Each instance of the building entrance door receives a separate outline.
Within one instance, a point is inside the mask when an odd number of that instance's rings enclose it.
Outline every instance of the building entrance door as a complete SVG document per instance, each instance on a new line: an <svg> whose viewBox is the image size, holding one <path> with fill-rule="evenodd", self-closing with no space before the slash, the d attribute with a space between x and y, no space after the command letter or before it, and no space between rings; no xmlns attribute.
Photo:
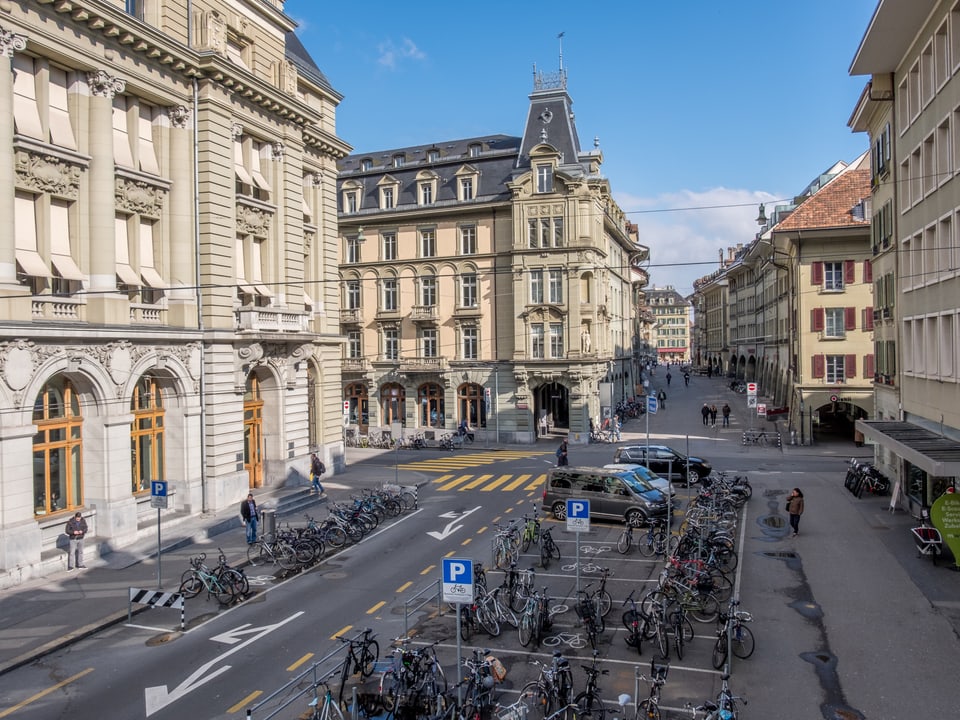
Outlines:
<svg viewBox="0 0 960 720"><path fill-rule="evenodd" d="M254 374L248 378L244 404L244 467L248 473L250 488L260 488L263 484L263 403L260 392L260 384L258 379Z"/></svg>

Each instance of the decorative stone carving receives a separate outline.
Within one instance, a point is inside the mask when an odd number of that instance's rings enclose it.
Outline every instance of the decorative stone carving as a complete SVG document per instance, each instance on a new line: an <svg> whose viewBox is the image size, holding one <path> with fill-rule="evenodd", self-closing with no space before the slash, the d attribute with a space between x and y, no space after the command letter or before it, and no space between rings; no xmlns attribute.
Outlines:
<svg viewBox="0 0 960 720"><path fill-rule="evenodd" d="M310 178L311 180L311 184L315 187L321 187L323 183L323 174L320 172L316 172L311 174Z"/></svg>
<svg viewBox="0 0 960 720"><path fill-rule="evenodd" d="M2 356L3 376L5 381L9 388L15 391L22 391L28 384L33 374L34 364L33 355L28 345L22 340L8 345Z"/></svg>
<svg viewBox="0 0 960 720"><path fill-rule="evenodd" d="M18 187L58 196L68 199L77 199L81 174L81 167L54 156L39 154L19 149L16 153L15 166Z"/></svg>
<svg viewBox="0 0 960 720"><path fill-rule="evenodd" d="M180 129L186 129L191 121L192 117L192 113L190 109L182 105L178 105L168 108L168 117L173 128Z"/></svg>
<svg viewBox="0 0 960 720"><path fill-rule="evenodd" d="M107 355L107 360L106 365L111 377L118 386L124 385L129 379L133 363L131 355L129 343L120 343L111 346Z"/></svg>
<svg viewBox="0 0 960 720"><path fill-rule="evenodd" d="M260 237L268 236L272 220L272 214L258 208L254 208L246 205L237 205L236 209L237 221L237 231L244 234L250 234Z"/></svg>
<svg viewBox="0 0 960 720"><path fill-rule="evenodd" d="M244 130L244 128L242 124L238 122L233 122L231 129L232 136L234 140L238 140L242 138Z"/></svg>
<svg viewBox="0 0 960 720"><path fill-rule="evenodd" d="M129 212L133 214L139 214L159 218L164 204L166 191L161 188L149 184L143 181L136 181L124 178L115 178L115 202L117 209Z"/></svg>
<svg viewBox="0 0 960 720"><path fill-rule="evenodd" d="M284 155L285 148L283 143L279 141L276 141L271 144L272 158L275 161L279 161L283 159Z"/></svg>
<svg viewBox="0 0 960 720"><path fill-rule="evenodd" d="M295 96L297 91L297 73L296 66L287 59L282 64L280 75L281 86L280 89L287 94Z"/></svg>
<svg viewBox="0 0 960 720"><path fill-rule="evenodd" d="M251 344L239 347L237 350L238 357L245 363L254 363L264 357L264 347L259 343L251 343Z"/></svg>
<svg viewBox="0 0 960 720"><path fill-rule="evenodd" d="M25 50L27 43L27 37L4 29L0 28L0 56L7 57L11 57L15 51L21 51Z"/></svg>
<svg viewBox="0 0 960 720"><path fill-rule="evenodd" d="M116 94L123 93L125 89L125 81L117 77L110 75L103 70L87 72L87 79L90 90L94 96L112 99Z"/></svg>
<svg viewBox="0 0 960 720"><path fill-rule="evenodd" d="M207 14L206 19L206 30L207 46L212 50L222 55L226 55L227 47L227 25L225 19L218 14L215 10Z"/></svg>

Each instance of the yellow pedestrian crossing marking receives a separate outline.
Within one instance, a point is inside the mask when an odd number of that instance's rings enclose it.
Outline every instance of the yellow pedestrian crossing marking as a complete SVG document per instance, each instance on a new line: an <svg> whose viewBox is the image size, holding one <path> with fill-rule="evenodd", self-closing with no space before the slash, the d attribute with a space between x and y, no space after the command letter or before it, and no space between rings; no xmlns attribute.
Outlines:
<svg viewBox="0 0 960 720"><path fill-rule="evenodd" d="M472 467L479 465L487 465L509 460L524 459L553 454L548 452L534 452L515 450L499 450L487 452L470 452L447 454L441 456L403 463L398 466L400 469L411 470L445 472Z"/></svg>
<svg viewBox="0 0 960 720"><path fill-rule="evenodd" d="M520 489L531 492L541 488L547 478L546 474L533 475L528 473L518 475L506 474L498 476L494 474L483 474L479 475L469 474L458 475L448 474L439 477L432 482L438 492L479 490L483 492L490 492L498 490L502 492L510 492ZM529 500L520 500L518 504L525 504Z"/></svg>

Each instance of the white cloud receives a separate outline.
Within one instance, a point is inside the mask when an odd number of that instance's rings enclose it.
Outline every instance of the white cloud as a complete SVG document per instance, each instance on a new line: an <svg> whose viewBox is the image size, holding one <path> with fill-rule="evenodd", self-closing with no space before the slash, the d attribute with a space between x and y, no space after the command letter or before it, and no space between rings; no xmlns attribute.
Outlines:
<svg viewBox="0 0 960 720"><path fill-rule="evenodd" d="M404 37L400 42L399 48L392 39L385 40L378 45L378 64L391 69L396 69L398 62L407 59L418 61L423 61L427 57L410 38Z"/></svg>
<svg viewBox="0 0 960 720"><path fill-rule="evenodd" d="M683 296L691 293L694 280L711 273L719 267L719 250L726 256L728 248L751 241L759 229L756 222L760 202L769 203L778 196L765 192L721 187L699 192L684 190L646 197L615 193L617 201L632 222L638 225L640 243L650 248L650 284L658 286L673 285Z"/></svg>

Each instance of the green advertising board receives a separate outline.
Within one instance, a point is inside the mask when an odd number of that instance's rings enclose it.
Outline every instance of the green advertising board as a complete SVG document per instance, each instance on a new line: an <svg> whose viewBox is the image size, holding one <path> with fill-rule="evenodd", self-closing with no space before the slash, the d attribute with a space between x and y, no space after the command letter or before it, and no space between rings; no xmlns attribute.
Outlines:
<svg viewBox="0 0 960 720"><path fill-rule="evenodd" d="M943 540L950 549L953 555L955 564L960 568L960 494L954 493L945 493L934 502L931 508L930 515L932 523L940 532Z"/></svg>

